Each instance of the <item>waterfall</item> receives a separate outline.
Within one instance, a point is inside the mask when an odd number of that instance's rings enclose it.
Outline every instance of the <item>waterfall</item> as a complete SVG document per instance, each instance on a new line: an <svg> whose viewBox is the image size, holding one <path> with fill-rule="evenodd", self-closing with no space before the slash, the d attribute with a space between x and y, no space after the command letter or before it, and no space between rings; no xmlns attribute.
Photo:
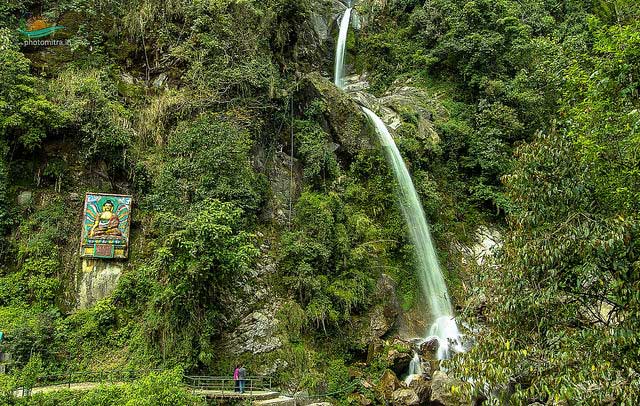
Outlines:
<svg viewBox="0 0 640 406"><path fill-rule="evenodd" d="M409 230L410 238L415 247L419 279L422 292L428 302L433 322L428 332L428 336L424 341L437 338L438 344L438 359L447 359L450 355L450 350L460 353L464 350L460 342L460 334L453 313L452 307L447 289L438 261L423 209L408 171L393 139L384 123L377 115L363 106L363 110L373 124L378 135L387 160L391 166L399 185L397 193L401 209ZM353 3L349 1L341 20L335 59L334 82L339 89L344 89L344 62L346 43ZM419 368L419 356L417 363Z"/></svg>
<svg viewBox="0 0 640 406"><path fill-rule="evenodd" d="M345 11L341 19L338 40L336 47L334 75L334 82L337 87L341 89L344 88L344 64L346 44L349 25L352 9L350 2L348 7Z"/></svg>
<svg viewBox="0 0 640 406"><path fill-rule="evenodd" d="M390 165L398 183L397 193L402 213L408 226L410 238L414 245L421 290L428 302L434 322L429 331L429 336L438 339L438 358L444 359L449 357L450 344L452 340L456 353L463 350L459 342L460 335L453 314L452 307L446 285L441 271L423 209L407 168L393 139L384 123L377 115L367 108L363 107L365 113L374 125L384 151L386 158Z"/></svg>
<svg viewBox="0 0 640 406"><path fill-rule="evenodd" d="M410 362L409 367L408 374L404 381L406 385L409 385L414 378L422 374L421 361L419 354L415 351L413 357Z"/></svg>

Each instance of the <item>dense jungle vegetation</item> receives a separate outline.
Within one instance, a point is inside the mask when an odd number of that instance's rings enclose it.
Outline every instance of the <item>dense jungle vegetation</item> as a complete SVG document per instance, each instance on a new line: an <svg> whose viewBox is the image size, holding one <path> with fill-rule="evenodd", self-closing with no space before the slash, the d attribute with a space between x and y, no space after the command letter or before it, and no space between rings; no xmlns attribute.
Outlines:
<svg viewBox="0 0 640 406"><path fill-rule="evenodd" d="M420 307L411 247L394 194L394 181L369 125L344 94L317 77L331 78L338 2L317 0L10 0L0 3L0 326L5 335L0 351L12 353L12 373L0 375L0 405L183 405L202 404L179 386L182 372L227 376L236 362L246 362L254 371L270 373L286 391L336 392L331 401L355 405L355 398L340 388L350 387L375 404L384 403L378 392L354 384L361 379L376 380L386 368L384 357L372 357L365 330L372 311L385 300L379 292L382 273L393 279L401 311L414 315ZM402 120L394 134L420 194L459 317L473 331L470 351L443 362L451 376L461 379L459 398L485 400L491 404L638 404L640 387L640 3L630 0L364 0L354 3L360 26L348 33L349 71L367 78L372 94L383 97L409 85L429 96L425 106L397 111ZM78 309L80 219L85 192L132 194L134 201L129 256L113 294L86 308ZM85 392L14 398L12 388L31 385L46 374L122 369L164 369L126 385ZM279 345L260 353L228 351L247 313L273 305L278 328L271 333ZM504 241L493 262L465 267L455 246L474 244L474 231L482 224L501 231ZM26 46L17 30L27 13L44 16L66 28L55 35L65 46ZM438 140L419 136L424 108ZM320 15L326 17L329 37L323 42L313 27Z"/></svg>

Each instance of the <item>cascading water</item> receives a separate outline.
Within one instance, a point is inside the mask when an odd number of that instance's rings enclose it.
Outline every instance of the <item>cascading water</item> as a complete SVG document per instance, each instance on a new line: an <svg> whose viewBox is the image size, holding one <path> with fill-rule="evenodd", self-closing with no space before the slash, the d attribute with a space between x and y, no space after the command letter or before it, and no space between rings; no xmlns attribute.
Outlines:
<svg viewBox="0 0 640 406"><path fill-rule="evenodd" d="M409 367L408 374L404 381L408 386L414 378L418 376L422 375L421 359L417 352L414 352L413 358L410 362Z"/></svg>
<svg viewBox="0 0 640 406"><path fill-rule="evenodd" d="M460 334L453 316L453 312L447 289L437 258L423 209L407 168L393 139L384 123L377 115L367 108L363 107L362 109L374 125L387 159L392 169L398 183L398 196L402 213L408 225L410 238L415 247L415 251L421 288L425 298L427 299L434 322L430 329L428 339L432 337L437 339L439 344L438 353L438 358L443 359L448 358L450 349L450 341L454 343L453 350L457 352L463 351L460 341Z"/></svg>
<svg viewBox="0 0 640 406"><path fill-rule="evenodd" d="M460 334L454 318L451 304L447 289L437 258L423 209L408 171L393 139L384 123L377 115L363 106L363 110L375 127L387 159L391 166L399 185L398 194L401 209L409 230L411 240L415 247L420 282L422 291L429 304L432 317L434 321L429 330L428 336L424 341L434 338L438 340L438 359L445 359L449 357L451 349L458 353L464 350L460 342ZM336 51L334 82L339 89L344 89L344 60L347 36L352 9L352 5L349 1L342 17Z"/></svg>
<svg viewBox="0 0 640 406"><path fill-rule="evenodd" d="M338 40L336 47L334 75L334 82L337 87L341 89L344 88L344 64L346 44L348 31L352 9L351 2L347 2L347 8L343 14L340 25Z"/></svg>

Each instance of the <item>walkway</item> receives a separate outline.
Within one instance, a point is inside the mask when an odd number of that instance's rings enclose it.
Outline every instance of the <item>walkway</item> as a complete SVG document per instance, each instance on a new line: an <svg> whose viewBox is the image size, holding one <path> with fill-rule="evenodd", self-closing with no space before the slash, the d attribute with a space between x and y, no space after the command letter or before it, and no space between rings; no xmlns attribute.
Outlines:
<svg viewBox="0 0 640 406"><path fill-rule="evenodd" d="M279 398L280 394L272 389L272 378L267 376L250 376L245 379L245 392L241 394L235 390L235 383L232 378L216 376L183 376L183 384L192 394L212 399L245 399L255 401L267 401ZM144 375L159 370L129 371L115 371L72 373L61 375L53 375L42 377L32 389L19 388L13 391L15 397L21 397L41 393L47 393L65 390L78 391L91 390L103 385L121 385L134 380Z"/></svg>

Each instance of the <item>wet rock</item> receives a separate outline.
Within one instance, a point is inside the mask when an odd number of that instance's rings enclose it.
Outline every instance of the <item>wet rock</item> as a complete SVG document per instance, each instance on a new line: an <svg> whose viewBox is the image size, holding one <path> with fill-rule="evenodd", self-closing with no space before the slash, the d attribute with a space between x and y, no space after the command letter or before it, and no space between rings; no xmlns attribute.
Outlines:
<svg viewBox="0 0 640 406"><path fill-rule="evenodd" d="M422 376L429 379L432 377L434 370L432 363L427 361L428 362L421 362L420 364L422 372Z"/></svg>
<svg viewBox="0 0 640 406"><path fill-rule="evenodd" d="M397 374L399 375L407 371L412 358L411 354L404 352L400 352L392 348L387 354L386 358L388 367Z"/></svg>
<svg viewBox="0 0 640 406"><path fill-rule="evenodd" d="M365 91L369 88L369 84L367 75L368 74L364 73L360 75L353 75L345 77L345 91L349 93L354 92L361 92Z"/></svg>
<svg viewBox="0 0 640 406"><path fill-rule="evenodd" d="M377 387L378 392L387 400L391 400L393 392L402 387L402 385L395 374L391 370L387 369L383 374Z"/></svg>
<svg viewBox="0 0 640 406"><path fill-rule="evenodd" d="M424 145L429 148L435 148L440 142L440 138L435 129L433 122L434 116L440 116L447 114L439 102L424 90L411 86L409 82L394 84L382 97L378 98L366 92L366 79L351 78L346 88L357 103L367 107L376 113L393 133L394 136L408 136L421 140Z"/></svg>
<svg viewBox="0 0 640 406"><path fill-rule="evenodd" d="M391 122L409 123L415 127L414 137L429 142L434 145L439 143L440 139L432 122L434 114L433 110L437 109L433 98L423 90L410 86L405 86L393 87L388 91L386 95L379 99L379 103L386 107L387 117L385 118Z"/></svg>
<svg viewBox="0 0 640 406"><path fill-rule="evenodd" d="M436 354L439 347L438 340L435 338L431 338L421 344L419 350L421 356L425 359L430 359L434 358Z"/></svg>
<svg viewBox="0 0 640 406"><path fill-rule="evenodd" d="M468 400L464 399L460 393L460 389L463 383L455 379L451 378L445 373L441 371L436 371L433 376L431 383L431 405L448 406L460 406L468 404Z"/></svg>
<svg viewBox="0 0 640 406"><path fill-rule="evenodd" d="M413 390L417 395L421 404L424 404L428 402L431 396L431 382L423 376L416 376L410 381L409 388Z"/></svg>
<svg viewBox="0 0 640 406"><path fill-rule="evenodd" d="M405 405L410 406L417 405L421 404L419 397L414 390L410 389L399 389L394 391L392 395L392 405Z"/></svg>

